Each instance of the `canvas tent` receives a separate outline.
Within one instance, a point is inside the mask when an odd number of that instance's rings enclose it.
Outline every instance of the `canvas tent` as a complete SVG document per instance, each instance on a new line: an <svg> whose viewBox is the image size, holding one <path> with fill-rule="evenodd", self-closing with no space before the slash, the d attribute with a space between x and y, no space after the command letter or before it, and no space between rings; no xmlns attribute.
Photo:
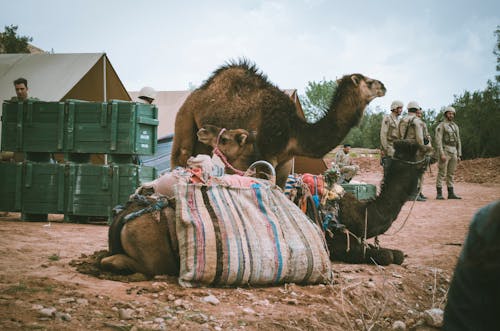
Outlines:
<svg viewBox="0 0 500 331"><path fill-rule="evenodd" d="M131 100L129 95L110 62L105 53L89 53L57 54L42 53L38 54L0 54L0 100L7 100L15 95L13 81L21 76L28 80L29 96L45 101L59 101L69 99L77 99L91 101L105 101L110 99Z"/></svg>
<svg viewBox="0 0 500 331"><path fill-rule="evenodd" d="M40 54L0 54L0 100L6 100L15 95L13 81L21 76L28 79L29 95L44 101L58 101L68 99L80 99L90 101L105 101L109 99L131 100L129 95L111 64L105 53L90 53L56 54L44 53Z"/></svg>
<svg viewBox="0 0 500 331"><path fill-rule="evenodd" d="M158 107L159 126L158 127L158 137L163 138L163 144L171 144L173 134L175 125L175 118L177 113L191 92L192 91L158 91L154 102ZM303 157L296 157L294 163L294 171L297 173L308 173L319 174L324 172L328 168L322 159L318 159ZM284 91L292 100L295 104L299 116L305 118L303 110L296 89L288 89ZM144 164L152 165L158 160L165 160L166 158L158 154L154 158L144 157ZM128 91L133 100L137 100L139 91ZM170 151L170 147L161 147L162 142L160 140L158 150L166 151ZM164 169L164 165L161 165L162 169Z"/></svg>

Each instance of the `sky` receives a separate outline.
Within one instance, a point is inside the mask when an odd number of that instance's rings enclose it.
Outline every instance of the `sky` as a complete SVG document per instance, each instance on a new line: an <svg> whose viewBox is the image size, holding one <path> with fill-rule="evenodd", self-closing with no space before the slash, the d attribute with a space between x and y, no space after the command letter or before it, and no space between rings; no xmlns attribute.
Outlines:
<svg viewBox="0 0 500 331"><path fill-rule="evenodd" d="M105 52L127 90L136 91L146 85L164 91L184 90L200 85L219 67L232 60L245 58L255 63L271 82L283 89L297 89L302 96L309 82L336 79L351 73L360 73L383 82L388 90L385 96L371 101L370 108L386 111L393 100L397 99L407 103L414 99L425 109L439 110L453 102L455 96L467 91L484 90L488 79L494 79L496 58L493 52L496 42L495 30L500 24L500 0L423 0L419 1L391 0L366 1L298 0L159 1L147 0L34 0L12 1L0 0L0 26L17 25L19 35L33 37L32 44L44 50L59 53L86 53Z"/></svg>

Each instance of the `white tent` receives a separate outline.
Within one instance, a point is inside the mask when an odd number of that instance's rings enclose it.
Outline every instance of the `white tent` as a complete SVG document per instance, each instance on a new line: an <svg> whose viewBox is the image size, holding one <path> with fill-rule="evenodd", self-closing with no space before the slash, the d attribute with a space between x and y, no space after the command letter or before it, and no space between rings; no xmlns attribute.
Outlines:
<svg viewBox="0 0 500 331"><path fill-rule="evenodd" d="M129 95L107 57L105 53L91 53L57 54L41 53L39 54L0 54L0 100L8 100L15 95L13 81L20 77L26 78L28 82L29 96L45 101L59 101L67 99L78 99L90 101L105 101L110 99L131 100Z"/></svg>

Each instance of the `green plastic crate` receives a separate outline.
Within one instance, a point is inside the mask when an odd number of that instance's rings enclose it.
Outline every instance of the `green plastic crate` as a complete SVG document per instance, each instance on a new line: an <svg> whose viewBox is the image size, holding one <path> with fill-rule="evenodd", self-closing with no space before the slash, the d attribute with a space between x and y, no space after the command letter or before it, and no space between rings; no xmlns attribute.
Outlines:
<svg viewBox="0 0 500 331"><path fill-rule="evenodd" d="M157 144L158 109L153 105L114 100L108 103L90 102L75 100L68 100L64 102L51 102L33 101L17 103L4 102L2 109L2 139L1 149L6 151L47 152L126 154L152 155L156 152Z"/></svg>
<svg viewBox="0 0 500 331"><path fill-rule="evenodd" d="M21 206L22 202L21 199L23 171L23 167L22 163L0 163L0 211L13 211L17 212L21 210Z"/></svg>
<svg viewBox="0 0 500 331"><path fill-rule="evenodd" d="M48 102L28 101L14 103L4 102L2 108L2 150L11 151L40 152L55 152L63 150L63 144L64 134L63 130L64 120L64 103L60 102Z"/></svg>
<svg viewBox="0 0 500 331"><path fill-rule="evenodd" d="M341 184L345 191L352 194L359 200L365 200L372 199L376 197L376 186L372 184Z"/></svg>
<svg viewBox="0 0 500 331"><path fill-rule="evenodd" d="M82 216L94 216L111 217L112 209L118 204L123 204L128 201L129 197L141 183L153 180L155 177L155 169L151 167L145 167L131 164L113 165L71 164L70 163L69 168L68 202L66 211L69 217L73 215Z"/></svg>
<svg viewBox="0 0 500 331"><path fill-rule="evenodd" d="M64 213L66 201L66 164L61 164L41 163L24 161L23 172L22 201L21 212L27 214L47 214L52 213L57 214Z"/></svg>
<svg viewBox="0 0 500 331"><path fill-rule="evenodd" d="M67 105L66 151L76 153L134 154L149 155L156 153L157 141L158 109L153 105L115 100L109 103L84 102L73 100L68 100Z"/></svg>

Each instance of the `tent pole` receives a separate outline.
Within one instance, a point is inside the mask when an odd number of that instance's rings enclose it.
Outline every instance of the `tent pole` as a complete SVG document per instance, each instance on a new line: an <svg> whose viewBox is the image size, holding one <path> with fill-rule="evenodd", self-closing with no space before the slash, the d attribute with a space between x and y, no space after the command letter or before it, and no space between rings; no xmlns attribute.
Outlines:
<svg viewBox="0 0 500 331"><path fill-rule="evenodd" d="M106 102L107 98L107 86L106 67L106 55L104 52L103 59L103 102ZM108 165L108 154L105 154L104 159L104 164Z"/></svg>
<svg viewBox="0 0 500 331"><path fill-rule="evenodd" d="M103 93L104 103L107 99L107 85L106 68L106 55L104 52L103 59Z"/></svg>

